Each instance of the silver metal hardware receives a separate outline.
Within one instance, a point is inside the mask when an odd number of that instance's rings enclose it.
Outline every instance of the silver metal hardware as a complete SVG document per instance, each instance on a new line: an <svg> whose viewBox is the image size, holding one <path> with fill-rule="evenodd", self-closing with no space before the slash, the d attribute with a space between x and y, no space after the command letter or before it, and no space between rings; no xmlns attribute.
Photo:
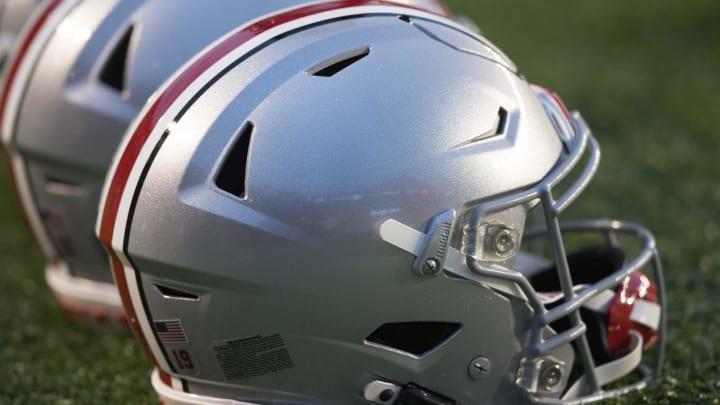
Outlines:
<svg viewBox="0 0 720 405"><path fill-rule="evenodd" d="M483 378L490 374L491 368L491 363L489 359L483 356L478 356L471 361L468 367L468 372L471 378L478 380Z"/></svg>
<svg viewBox="0 0 720 405"><path fill-rule="evenodd" d="M546 362L543 367L540 373L540 384L547 389L551 389L560 383L562 379L562 369L560 365L556 363L550 362Z"/></svg>
<svg viewBox="0 0 720 405"><path fill-rule="evenodd" d="M449 209L433 217L427 227L426 236L420 252L413 264L413 269L419 276L437 275L441 274L443 270L455 224L456 213L453 209Z"/></svg>

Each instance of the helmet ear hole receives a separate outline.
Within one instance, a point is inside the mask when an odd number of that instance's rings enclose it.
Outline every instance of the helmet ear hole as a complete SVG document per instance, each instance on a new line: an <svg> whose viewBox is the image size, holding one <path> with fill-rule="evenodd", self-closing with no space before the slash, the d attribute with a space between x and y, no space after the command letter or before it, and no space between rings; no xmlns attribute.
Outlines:
<svg viewBox="0 0 720 405"><path fill-rule="evenodd" d="M403 352L416 356L422 356L437 348L449 340L459 332L462 324L449 322L398 322L396 323L387 323L382 325L370 334L365 340L368 343Z"/></svg>
<svg viewBox="0 0 720 405"><path fill-rule="evenodd" d="M181 290L180 289L159 284L153 284L153 286L159 295L166 299L170 299L192 301L199 301L199 296L193 293Z"/></svg>
<svg viewBox="0 0 720 405"><path fill-rule="evenodd" d="M130 26L116 44L102 68L99 77L101 82L122 93L126 88L127 76L126 72L127 68L128 57L134 26Z"/></svg>

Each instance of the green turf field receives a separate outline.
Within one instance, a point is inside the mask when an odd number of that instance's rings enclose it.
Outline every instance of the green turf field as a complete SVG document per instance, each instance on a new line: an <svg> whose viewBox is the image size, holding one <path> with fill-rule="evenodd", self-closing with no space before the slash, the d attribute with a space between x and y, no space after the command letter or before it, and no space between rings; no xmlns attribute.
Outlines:
<svg viewBox="0 0 720 405"><path fill-rule="evenodd" d="M471 17L482 27L484 34L504 50L530 80L556 90L570 107L581 111L603 148L603 160L597 178L572 211L571 216L615 217L642 223L654 231L664 263L670 304L667 354L663 378L651 388L616 401L620 403L720 403L720 272L720 125L720 2L709 0L634 2L620 0L588 1L447 0L453 10ZM42 276L43 260L21 217L4 161L0 163L0 403L156 403L149 382L150 368L129 333L111 332L67 318L56 306Z"/></svg>

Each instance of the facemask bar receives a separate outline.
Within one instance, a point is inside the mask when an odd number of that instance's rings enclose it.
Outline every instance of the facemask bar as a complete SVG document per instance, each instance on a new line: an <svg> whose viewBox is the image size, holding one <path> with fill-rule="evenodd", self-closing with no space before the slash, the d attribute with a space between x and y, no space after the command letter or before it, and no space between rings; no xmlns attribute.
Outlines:
<svg viewBox="0 0 720 405"><path fill-rule="evenodd" d="M568 154L549 174L545 179L530 189L476 206L468 213L470 218L477 220L497 212L521 205L540 201L545 215L546 228L542 232L529 230L524 240L546 234L551 243L564 303L548 310L535 290L523 274L500 265L477 260L467 254L466 265L475 273L486 277L497 278L516 283L525 295L534 312L527 355L523 362L522 376L517 381L527 390L530 401L538 403L569 403L565 400L547 398L548 393L539 388L540 364L552 349L575 341L575 348L584 372L582 385L587 395L566 399L575 402L601 399L644 387L651 378L659 374L663 356L665 327L665 314L661 311L660 322L657 332L657 348L652 369L643 364L635 368L643 374L641 380L631 385L612 390L604 391L600 386L611 381L606 376L599 376L585 333L587 328L581 319L579 310L587 302L601 292L619 285L625 278L648 264L652 266L660 308L665 309L665 293L660 262L652 235L642 227L617 221L595 221L577 222L561 225L557 216L574 201L589 183L598 167L600 156L599 146L579 113L572 112L571 121L575 129L575 137L566 142ZM643 246L640 253L619 270L582 290L574 289L563 241L562 233L591 232L604 234L610 245L615 243L615 233L623 233L639 239ZM588 160L579 178L556 200L552 194L553 188L568 175L588 151ZM543 332L551 323L567 316L572 326L561 333L545 338Z"/></svg>
<svg viewBox="0 0 720 405"><path fill-rule="evenodd" d="M665 341L665 329L666 317L664 312L665 302L664 280L660 261L652 234L644 228L638 225L621 221L601 220L592 221L577 221L561 224L561 232L565 235L573 233L602 233L609 245L618 246L617 238L618 234L623 234L641 241L643 246L641 252L631 261L618 271L583 289L563 305L554 308L544 313L541 318L543 322L550 323L565 316L573 311L578 311L582 305L602 291L615 287L623 281L626 276L648 265L651 266L659 305L662 310L658 327L655 353L652 365L640 364L636 367L642 376L638 381L630 385L612 390L604 391L598 386L604 384L601 378L596 378L597 386L592 386L590 377L585 377L584 387L592 389L593 394L578 398L574 398L570 403L595 400L619 395L629 391L643 388L653 378L659 376L663 360ZM531 229L525 234L525 241L548 234L546 229ZM551 345L550 339L541 343L541 350L545 350L567 342L561 340ZM561 401L535 398L531 397L532 401L538 403L568 403ZM593 368L590 372L585 369L585 376L595 375L597 368ZM560 338L557 334L553 339ZM613 380L622 376L618 375ZM538 322L537 317L534 322Z"/></svg>

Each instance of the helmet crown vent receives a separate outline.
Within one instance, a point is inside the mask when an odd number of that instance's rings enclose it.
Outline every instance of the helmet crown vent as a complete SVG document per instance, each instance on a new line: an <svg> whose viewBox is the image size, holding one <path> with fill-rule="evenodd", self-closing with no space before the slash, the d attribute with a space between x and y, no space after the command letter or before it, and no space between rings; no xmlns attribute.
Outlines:
<svg viewBox="0 0 720 405"><path fill-rule="evenodd" d="M128 56L134 27L130 26L121 37L105 62L100 72L99 78L101 82L120 92L125 91L127 83L127 68Z"/></svg>
<svg viewBox="0 0 720 405"><path fill-rule="evenodd" d="M254 131L254 123L247 121L240 129L235 138L234 144L227 153L225 158L215 180L217 187L234 195L241 198L245 197L247 189L247 167L250 150L251 138Z"/></svg>
<svg viewBox="0 0 720 405"><path fill-rule="evenodd" d="M316 65L308 70L308 73L314 76L327 77L331 77L367 56L370 52L370 48L368 47L352 50L332 57Z"/></svg>

